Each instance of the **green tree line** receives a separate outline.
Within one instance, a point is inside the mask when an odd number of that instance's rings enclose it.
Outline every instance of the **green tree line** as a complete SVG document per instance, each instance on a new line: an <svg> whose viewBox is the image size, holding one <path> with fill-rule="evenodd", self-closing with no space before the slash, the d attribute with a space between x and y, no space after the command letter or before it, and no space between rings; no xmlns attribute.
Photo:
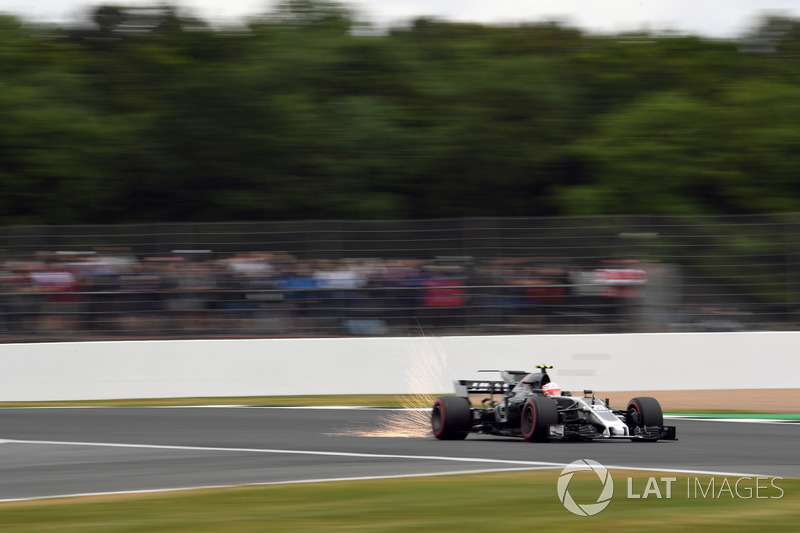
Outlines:
<svg viewBox="0 0 800 533"><path fill-rule="evenodd" d="M380 31L363 24L347 5L318 0L290 0L238 27L217 27L167 4L140 9L106 4L79 25L39 26L11 16L0 16L0 224L71 224L132 222L303 219L390 219L486 216L633 214L683 215L800 212L800 20L766 17L739 40L722 41L699 36L642 34L592 35L556 22L493 26L419 18L407 25Z"/></svg>

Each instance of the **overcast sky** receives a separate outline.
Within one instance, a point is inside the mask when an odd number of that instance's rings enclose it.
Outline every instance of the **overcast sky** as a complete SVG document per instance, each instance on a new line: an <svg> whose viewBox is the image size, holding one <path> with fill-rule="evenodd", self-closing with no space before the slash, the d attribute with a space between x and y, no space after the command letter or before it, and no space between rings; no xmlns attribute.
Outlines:
<svg viewBox="0 0 800 533"><path fill-rule="evenodd" d="M800 0L487 0L358 0L341 2L354 6L363 18L379 24L398 24L419 16L431 16L454 21L472 21L486 23L526 22L559 19L587 30L614 33L645 28L656 31L669 30L715 37L734 37L753 26L758 17L766 13L779 13L800 19ZM79 21L90 6L100 4L137 5L153 5L157 0L0 0L0 11L14 14L30 20L54 22ZM169 3L187 8L207 21L227 21L240 17L267 12L275 2L270 0L176 0Z"/></svg>

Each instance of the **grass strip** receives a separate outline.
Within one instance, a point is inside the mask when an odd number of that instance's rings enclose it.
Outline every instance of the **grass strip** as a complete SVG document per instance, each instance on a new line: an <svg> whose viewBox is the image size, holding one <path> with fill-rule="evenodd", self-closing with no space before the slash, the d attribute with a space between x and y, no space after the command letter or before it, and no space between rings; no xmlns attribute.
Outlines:
<svg viewBox="0 0 800 533"><path fill-rule="evenodd" d="M800 414L794 413L764 413L742 412L728 412L719 413L697 412L686 412L664 413L666 415L681 417L704 418L739 419L752 419L795 420L800 421Z"/></svg>
<svg viewBox="0 0 800 533"><path fill-rule="evenodd" d="M95 407L99 406L118 407L144 407L161 406L168 407L218 405L281 406L354 406L365 407L430 408L435 395L417 395L413 394L395 395L312 395L278 396L216 397L129 399L72 401L16 402L0 402L0 408L31 407ZM716 418L754 418L800 420L800 413L767 413L755 411L733 410L720 410L714 413L703 411L683 410L679 412L664 412L669 415Z"/></svg>
<svg viewBox="0 0 800 533"><path fill-rule="evenodd" d="M165 398L68 401L15 402L0 402L0 408L29 407L93 407L97 406L120 407L179 406L226 405L274 406L349 406L372 407L431 407L432 401L429 395L375 395L304 395L292 396L232 397Z"/></svg>
<svg viewBox="0 0 800 533"><path fill-rule="evenodd" d="M265 486L251 486L166 493L41 500L0 504L0 522L4 532L189 532L303 532L340 531L344 532L475 531L554 530L637 531L792 531L800 519L800 479L742 480L734 494L735 479L711 476L613 471L614 495L608 507L595 516L575 516L562 505L557 494L558 470L542 472L523 472ZM567 488L576 503L595 503L603 487L593 472L576 472ZM666 498L666 477L672 477L670 498ZM762 488L755 498L757 483ZM656 498L653 487L660 487Z"/></svg>

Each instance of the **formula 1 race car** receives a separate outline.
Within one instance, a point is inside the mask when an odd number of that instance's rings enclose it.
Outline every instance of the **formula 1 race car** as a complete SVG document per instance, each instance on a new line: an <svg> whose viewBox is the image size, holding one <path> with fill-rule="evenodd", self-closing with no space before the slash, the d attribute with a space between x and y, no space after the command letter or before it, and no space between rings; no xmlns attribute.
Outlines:
<svg viewBox="0 0 800 533"><path fill-rule="evenodd" d="M470 433L476 433L524 438L531 442L547 442L553 440L629 439L635 441L677 440L675 426L664 426L662 410L657 400L651 397L632 398L625 409L611 409L606 401L599 400L591 390L585 390L582 398L567 392L561 393L546 371L553 366L539 365L536 372L490 370L481 372L500 372L503 381L460 380L456 382L456 395L439 397L433 405L431 419L433 434L438 440L462 440ZM480 407L472 407L475 400L480 401Z"/></svg>

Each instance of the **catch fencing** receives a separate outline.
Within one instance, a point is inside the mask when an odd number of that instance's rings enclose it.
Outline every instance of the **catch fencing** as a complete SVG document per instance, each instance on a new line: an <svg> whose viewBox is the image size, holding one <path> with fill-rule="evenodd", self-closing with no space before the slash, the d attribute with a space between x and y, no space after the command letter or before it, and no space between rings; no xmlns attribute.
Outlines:
<svg viewBox="0 0 800 533"><path fill-rule="evenodd" d="M777 330L797 330L800 299L800 213L775 216L702 217L633 216L522 218L478 218L396 221L319 221L153 224L93 226L9 226L0 229L0 342L27 342L143 338L182 338L537 334Z"/></svg>

